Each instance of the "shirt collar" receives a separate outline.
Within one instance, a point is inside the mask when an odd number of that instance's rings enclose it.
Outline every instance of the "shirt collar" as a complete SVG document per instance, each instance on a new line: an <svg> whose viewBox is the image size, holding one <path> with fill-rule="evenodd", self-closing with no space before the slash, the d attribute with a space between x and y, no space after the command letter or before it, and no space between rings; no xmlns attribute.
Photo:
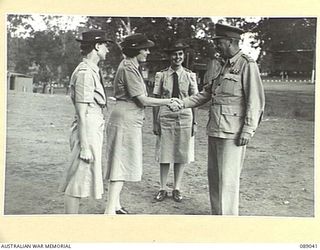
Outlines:
<svg viewBox="0 0 320 250"><path fill-rule="evenodd" d="M85 63L92 69L96 72L98 73L100 69L99 69L98 65L97 65L86 58L83 58L83 62Z"/></svg>
<svg viewBox="0 0 320 250"><path fill-rule="evenodd" d="M239 58L240 58L243 53L240 49L234 56L229 59L230 64L232 67Z"/></svg>
<svg viewBox="0 0 320 250"><path fill-rule="evenodd" d="M130 62L138 69L139 67L139 63L137 59L135 58L137 57L129 58L131 57L126 57L128 58L124 59Z"/></svg>
<svg viewBox="0 0 320 250"><path fill-rule="evenodd" d="M169 74L172 75L175 71L179 77L184 70L184 68L182 66L177 69L179 70L176 70L176 71L171 68L171 65L169 68Z"/></svg>

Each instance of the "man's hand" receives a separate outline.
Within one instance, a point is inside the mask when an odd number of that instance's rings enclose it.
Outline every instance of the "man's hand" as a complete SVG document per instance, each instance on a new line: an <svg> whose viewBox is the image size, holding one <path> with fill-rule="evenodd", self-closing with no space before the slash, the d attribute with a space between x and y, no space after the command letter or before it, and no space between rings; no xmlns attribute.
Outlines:
<svg viewBox="0 0 320 250"><path fill-rule="evenodd" d="M177 98L173 98L172 97L171 102L168 106L169 107L171 111L175 112L178 111L183 108L183 101Z"/></svg>
<svg viewBox="0 0 320 250"><path fill-rule="evenodd" d="M239 139L238 140L238 146L243 146L248 144L251 138L251 134L246 132L242 132L240 135Z"/></svg>
<svg viewBox="0 0 320 250"><path fill-rule="evenodd" d="M94 158L93 159L93 155L91 149L88 147L81 147L80 154L80 159L86 162L87 163L88 163L92 162Z"/></svg>

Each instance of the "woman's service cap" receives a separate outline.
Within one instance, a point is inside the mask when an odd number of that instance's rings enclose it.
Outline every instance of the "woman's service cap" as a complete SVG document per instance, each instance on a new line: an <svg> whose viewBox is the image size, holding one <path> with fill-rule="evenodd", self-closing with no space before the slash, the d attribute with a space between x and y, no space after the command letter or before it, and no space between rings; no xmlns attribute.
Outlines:
<svg viewBox="0 0 320 250"><path fill-rule="evenodd" d="M186 44L180 41L176 41L172 43L171 43L168 48L164 49L164 51L169 53L172 52L180 50L184 50L190 47Z"/></svg>
<svg viewBox="0 0 320 250"><path fill-rule="evenodd" d="M90 31L83 32L81 35L81 40L80 38L76 38L76 41L83 43L92 43L109 42L113 43L115 42L106 37L106 32L102 30L88 30Z"/></svg>
<svg viewBox="0 0 320 250"><path fill-rule="evenodd" d="M149 40L148 39L146 36L140 33L136 33L128 36L124 38L123 42L121 43L121 47L127 49L144 49L153 47L155 45L153 41Z"/></svg>

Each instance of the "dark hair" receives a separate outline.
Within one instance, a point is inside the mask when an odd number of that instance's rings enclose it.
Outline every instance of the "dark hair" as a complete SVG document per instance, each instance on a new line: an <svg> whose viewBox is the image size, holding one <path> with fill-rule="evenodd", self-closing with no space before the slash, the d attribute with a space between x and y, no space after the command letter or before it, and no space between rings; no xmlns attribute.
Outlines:
<svg viewBox="0 0 320 250"><path fill-rule="evenodd" d="M181 50L181 52L182 50L184 54L186 54L186 50L184 49L179 49L175 50L165 51L165 53L169 56L170 56L176 52Z"/></svg>
<svg viewBox="0 0 320 250"><path fill-rule="evenodd" d="M128 57L132 58L138 55L139 55L140 51L139 53L140 49L139 49L123 48L122 50L123 54L124 54Z"/></svg>
<svg viewBox="0 0 320 250"><path fill-rule="evenodd" d="M81 55L85 56L89 54L95 47L95 44L97 43L81 43L80 45L80 49Z"/></svg>
<svg viewBox="0 0 320 250"><path fill-rule="evenodd" d="M88 42L86 43L81 43L80 45L80 49L81 55L85 56L89 54L94 48L95 50L95 45L98 44L102 44L105 42Z"/></svg>

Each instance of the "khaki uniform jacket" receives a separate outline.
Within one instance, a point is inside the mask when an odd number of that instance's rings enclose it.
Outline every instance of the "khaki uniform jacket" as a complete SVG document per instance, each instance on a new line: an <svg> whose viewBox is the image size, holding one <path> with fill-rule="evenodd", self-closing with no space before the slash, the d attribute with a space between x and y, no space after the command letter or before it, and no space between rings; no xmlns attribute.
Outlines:
<svg viewBox="0 0 320 250"><path fill-rule="evenodd" d="M126 58L121 61L118 67L117 73L116 73L114 81L114 95L117 100L132 102L136 102L135 97L142 95L147 96L147 92L145 84L142 75L139 70L139 65L138 61L134 58Z"/></svg>
<svg viewBox="0 0 320 250"><path fill-rule="evenodd" d="M264 91L260 76L258 67L255 61L241 51L228 60L222 68L220 74L198 94L184 99L185 108L199 106L211 100L209 119L207 126L207 134L212 137L227 138L233 139L237 138L241 132L246 132L253 136L262 118L265 104L265 98Z"/></svg>
<svg viewBox="0 0 320 250"><path fill-rule="evenodd" d="M176 72L178 74L179 92L179 99L183 99L190 96L198 93L198 88L196 76L197 74L188 69L181 66ZM155 74L155 83L153 91L153 94L162 98L172 98L173 80L172 76L175 71L170 67L167 68ZM158 108L154 108L154 111L157 117L154 117L154 126L160 126L160 119L159 115L160 115L159 109L163 111L162 114L166 113L172 115L172 111L171 111L166 107L162 107ZM194 112L192 109L192 116L193 122L192 120L191 124L193 128L195 121ZM177 114L182 112L187 113L181 109L180 111L173 113L173 114Z"/></svg>
<svg viewBox="0 0 320 250"><path fill-rule="evenodd" d="M89 105L93 105L97 104L102 107L106 106L106 96L105 91L99 71L99 67L93 63L86 59L83 60L77 67L74 71L72 75L70 80L71 98L74 104L75 102L84 103L88 103Z"/></svg>
<svg viewBox="0 0 320 250"><path fill-rule="evenodd" d="M171 98L172 96L173 83L173 79L172 75L175 71L170 67L156 73L155 78L155 84L153 92L153 94L160 96L162 98ZM179 98L182 99L191 95L198 93L198 88L196 78L196 74L190 70L183 67L181 67L177 72L179 80L179 88L180 92L179 94Z"/></svg>

